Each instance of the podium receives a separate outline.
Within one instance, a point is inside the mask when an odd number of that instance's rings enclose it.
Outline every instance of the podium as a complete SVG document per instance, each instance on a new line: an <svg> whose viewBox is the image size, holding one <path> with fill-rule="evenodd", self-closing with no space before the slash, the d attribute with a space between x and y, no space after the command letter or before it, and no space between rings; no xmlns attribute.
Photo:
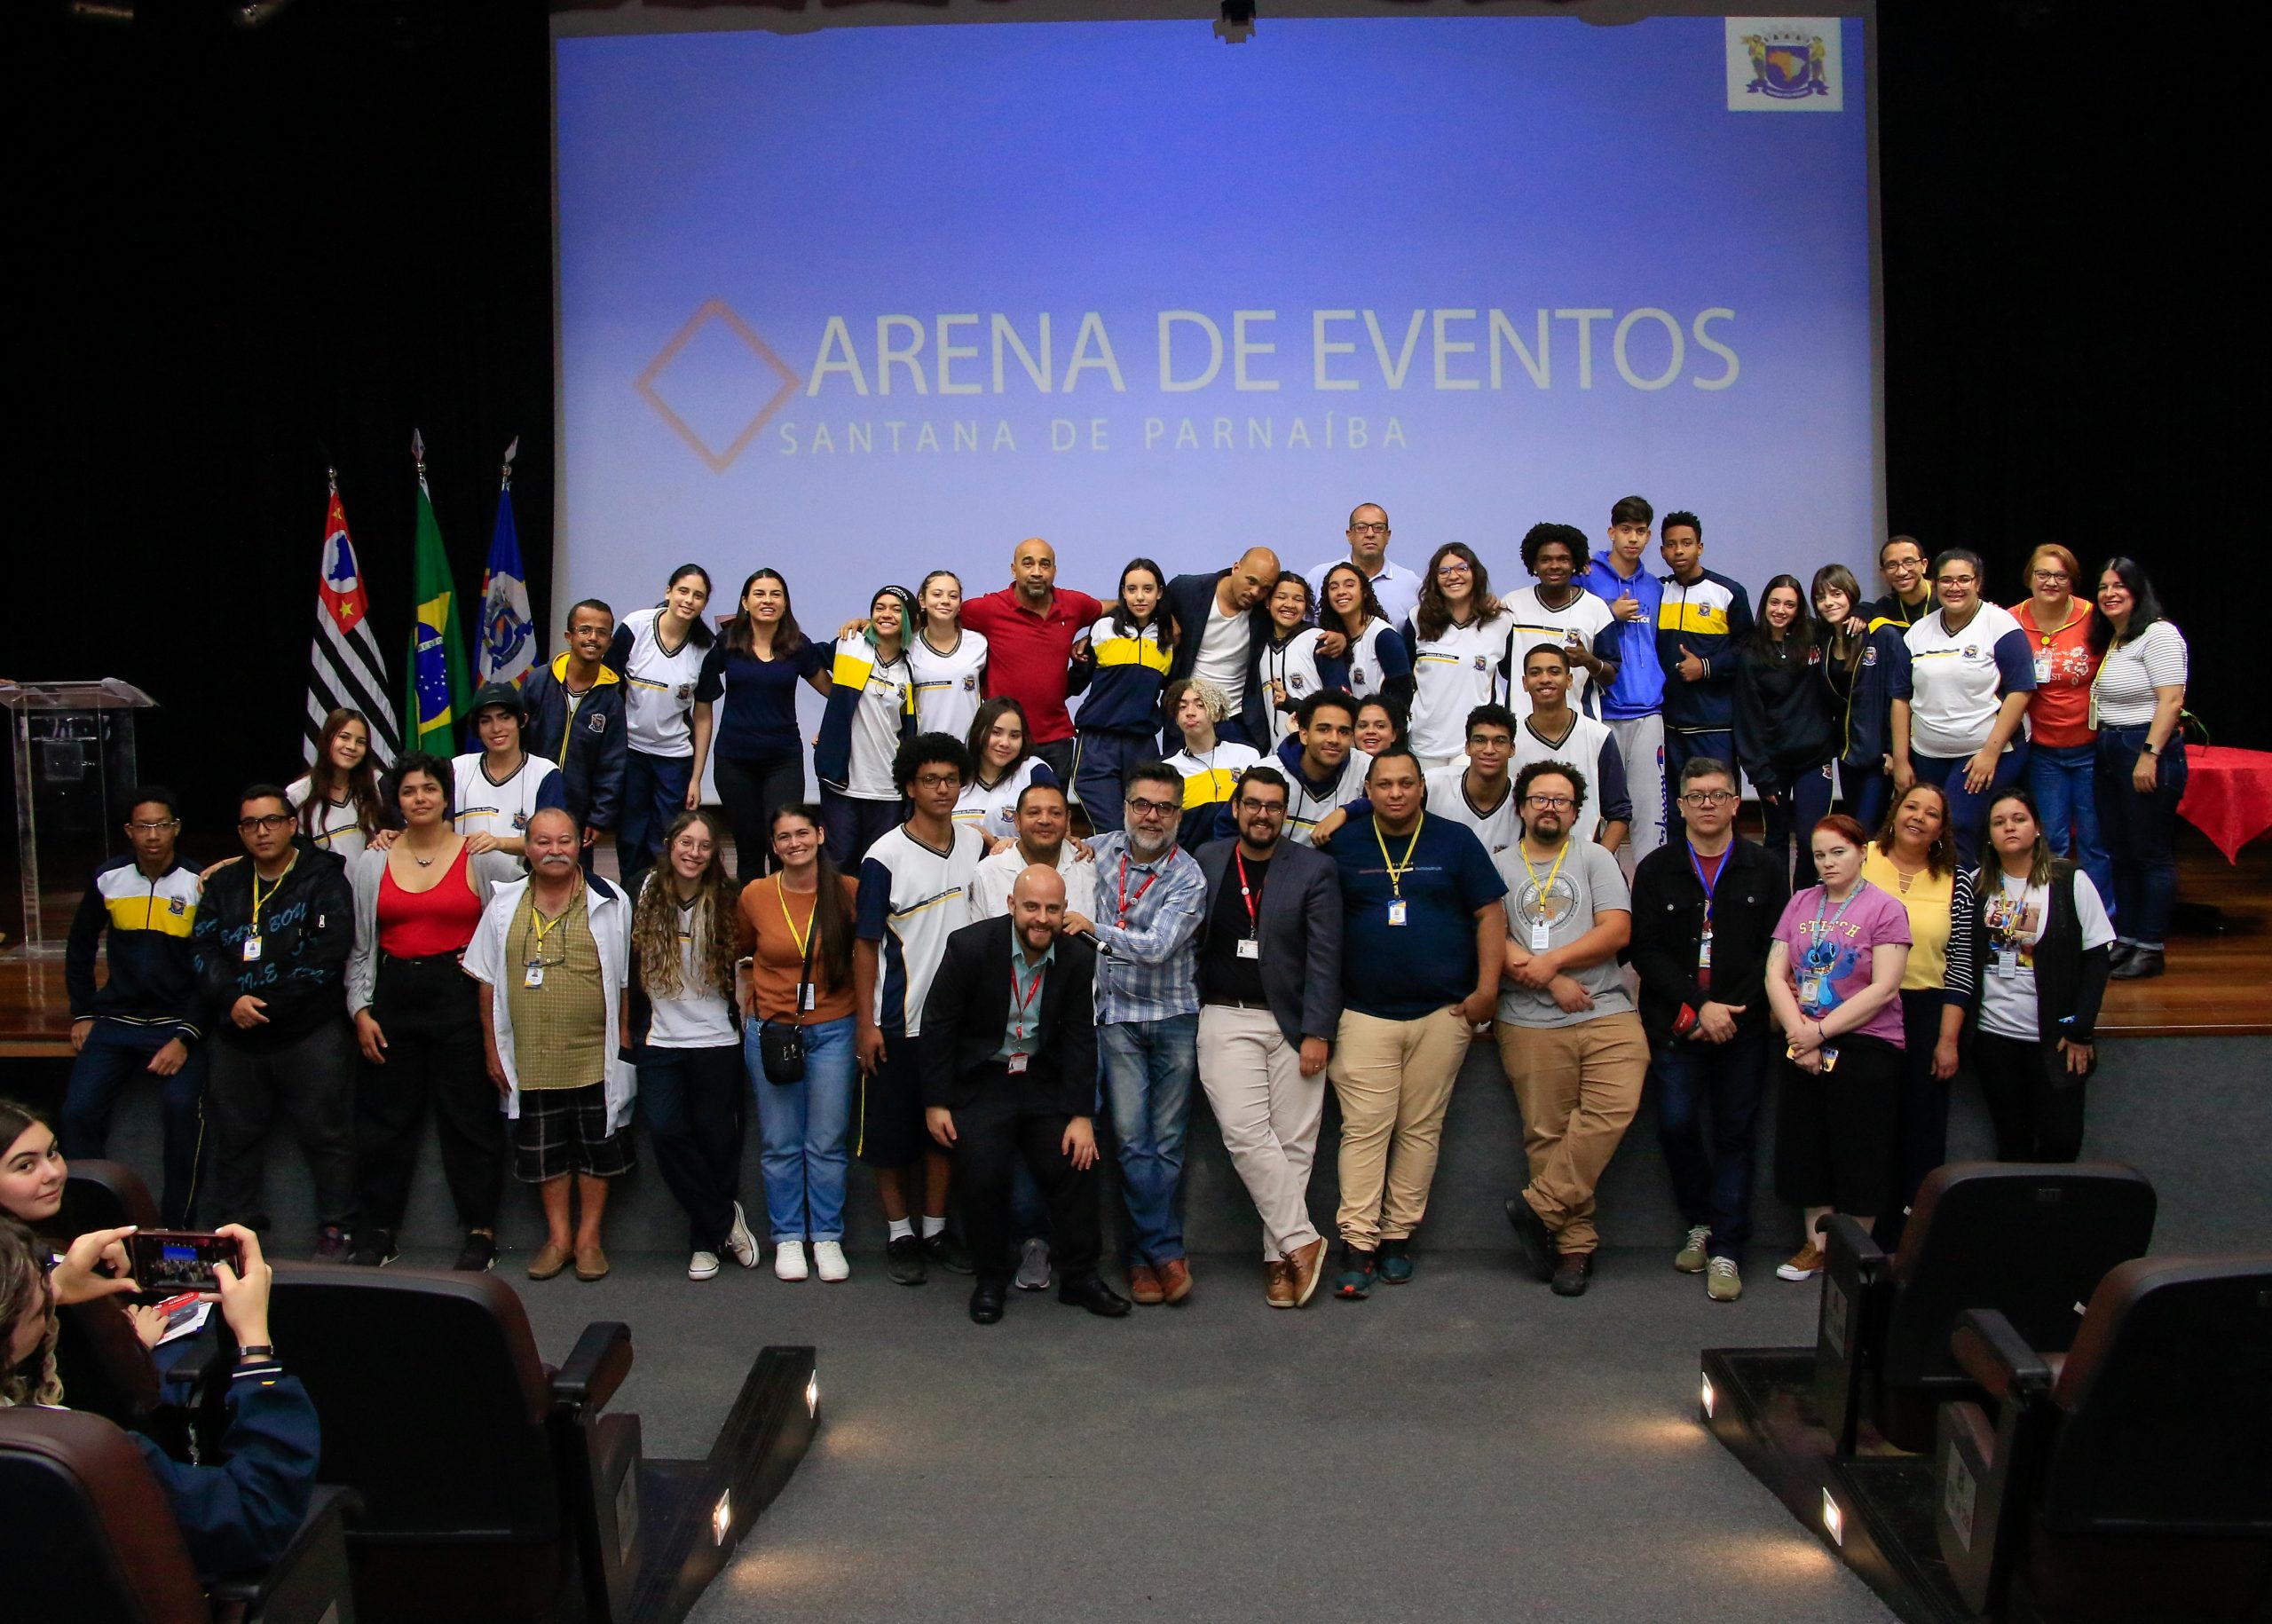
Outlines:
<svg viewBox="0 0 2272 1624"><path fill-rule="evenodd" d="M15 782L24 950L33 957L57 958L64 952L73 911L90 877L106 857L124 848L122 829L131 813L127 799L138 782L134 713L156 702L122 679L33 684L0 680L0 704L10 714Z"/></svg>

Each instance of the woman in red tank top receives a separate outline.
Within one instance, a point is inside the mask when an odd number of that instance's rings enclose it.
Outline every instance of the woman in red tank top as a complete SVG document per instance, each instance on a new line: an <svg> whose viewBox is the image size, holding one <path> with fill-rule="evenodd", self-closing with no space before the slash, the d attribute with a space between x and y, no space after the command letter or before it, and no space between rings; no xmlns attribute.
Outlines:
<svg viewBox="0 0 2272 1624"><path fill-rule="evenodd" d="M414 752L398 761L386 788L406 826L384 849L367 850L350 869L357 902L357 946L348 971L349 1000L364 1061L357 1092L359 1228L352 1263L377 1266L393 1258L430 1098L438 1115L444 1168L465 1239L454 1267L485 1271L495 1259L494 1229L506 1163L506 1145L497 1092L485 1074L477 984L460 966L493 886L518 870L511 859L474 851L449 820L451 767L438 757Z"/></svg>

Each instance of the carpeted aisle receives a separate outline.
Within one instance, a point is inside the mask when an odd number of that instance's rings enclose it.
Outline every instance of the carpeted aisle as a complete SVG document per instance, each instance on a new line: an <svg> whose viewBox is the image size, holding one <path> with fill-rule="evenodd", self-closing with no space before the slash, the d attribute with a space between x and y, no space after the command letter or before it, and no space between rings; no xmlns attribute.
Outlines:
<svg viewBox="0 0 2272 1624"><path fill-rule="evenodd" d="M695 1618L1116 1620L1876 1620L1889 1615L1696 1424L1697 1350L1707 1344L1805 1343L1811 1336L1814 1289L1773 1281L1771 1257L1755 1258L1743 1302L1723 1307L1655 1250L1613 1253L1586 1299L1558 1300L1492 1252L1422 1255L1419 1280L1356 1305L1321 1298L1298 1313L1266 1310L1250 1258L1201 1257L1194 1302L1111 1323L1020 1293L1001 1326L982 1330L963 1316L968 1281L943 1276L913 1291L888 1284L877 1256L857 1257L848 1286L783 1285L765 1268L692 1285L674 1258L624 1257L605 1283L517 1281L548 1354L561 1353L588 1319L625 1317L635 1326L637 1364L617 1404L641 1413L651 1453L694 1454L706 1447L751 1352L767 1340L817 1344L824 1423L814 1450Z"/></svg>

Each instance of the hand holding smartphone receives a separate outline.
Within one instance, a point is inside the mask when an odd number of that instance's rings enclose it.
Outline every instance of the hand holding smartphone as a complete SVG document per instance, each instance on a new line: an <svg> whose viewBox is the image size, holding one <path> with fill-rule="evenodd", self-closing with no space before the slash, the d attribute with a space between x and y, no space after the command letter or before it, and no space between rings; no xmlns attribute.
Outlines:
<svg viewBox="0 0 2272 1624"><path fill-rule="evenodd" d="M145 1291L170 1295L184 1292L216 1292L220 1281L213 1270L216 1263L225 1263L240 1274L243 1273L242 1249L235 1236L210 1232L141 1230L128 1239L134 1278Z"/></svg>

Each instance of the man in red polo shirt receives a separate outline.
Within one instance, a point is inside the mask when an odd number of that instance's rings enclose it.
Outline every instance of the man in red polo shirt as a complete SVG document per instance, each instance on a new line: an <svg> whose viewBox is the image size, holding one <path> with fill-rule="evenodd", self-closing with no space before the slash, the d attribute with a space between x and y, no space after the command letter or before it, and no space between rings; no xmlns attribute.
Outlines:
<svg viewBox="0 0 2272 1624"><path fill-rule="evenodd" d="M964 603L962 625L986 636L989 645L983 687L987 695L1014 698L1024 707L1030 730L1028 744L1066 785L1072 783L1076 748L1074 726L1067 709L1067 686L1072 647L1104 611L1104 603L1084 592L1055 587L1057 563L1053 545L1037 537L1020 541L1014 552L1012 586Z"/></svg>

